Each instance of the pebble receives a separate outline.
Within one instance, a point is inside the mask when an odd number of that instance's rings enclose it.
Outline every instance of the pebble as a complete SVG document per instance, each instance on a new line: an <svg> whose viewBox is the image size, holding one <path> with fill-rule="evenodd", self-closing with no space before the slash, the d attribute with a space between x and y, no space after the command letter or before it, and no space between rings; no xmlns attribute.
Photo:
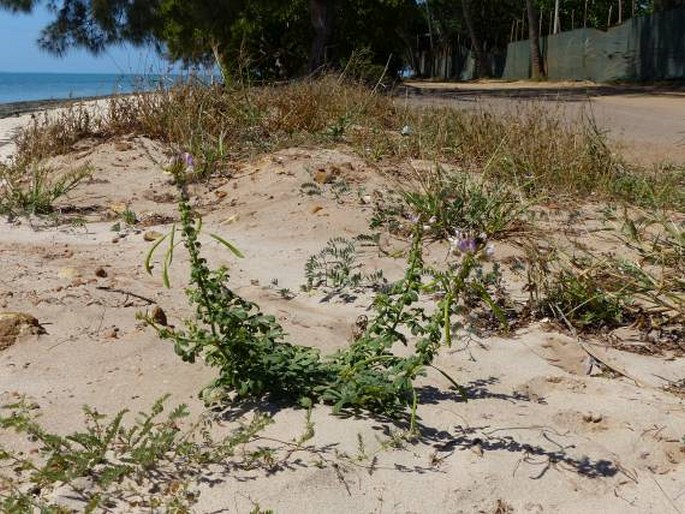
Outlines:
<svg viewBox="0 0 685 514"><path fill-rule="evenodd" d="M150 316L153 321L159 325L164 326L168 325L167 317L165 313L162 308L157 305L155 305L152 310Z"/></svg>
<svg viewBox="0 0 685 514"><path fill-rule="evenodd" d="M111 326L103 331L103 334L102 334L105 339L117 339L119 336L119 328L115 326Z"/></svg>
<svg viewBox="0 0 685 514"><path fill-rule="evenodd" d="M162 237L162 233L155 231L148 231L144 233L143 238L145 241L150 242L155 241L161 237Z"/></svg>
<svg viewBox="0 0 685 514"><path fill-rule="evenodd" d="M3 350L13 345L18 337L29 334L45 334L46 332L40 324L37 318L29 314L18 312L0 312L0 350Z"/></svg>

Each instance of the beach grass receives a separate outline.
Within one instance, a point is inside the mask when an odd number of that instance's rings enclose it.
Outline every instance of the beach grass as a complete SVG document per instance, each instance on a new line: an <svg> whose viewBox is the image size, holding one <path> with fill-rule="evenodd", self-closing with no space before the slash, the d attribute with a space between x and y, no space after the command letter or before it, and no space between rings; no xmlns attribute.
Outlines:
<svg viewBox="0 0 685 514"><path fill-rule="evenodd" d="M415 106L372 91L367 87L331 75L313 80L303 80L286 85L237 89L191 81L155 92L108 98L102 115L95 115L87 104L71 104L57 116L39 116L15 138L18 149L15 160L21 167L69 151L75 143L86 138L105 139L135 134L161 141L177 151L193 153L200 178L219 172L231 161L298 145L349 145L368 161L417 159L455 166L466 171L481 174L485 181L508 184L537 201L587 199L619 201L651 208L663 208L685 211L685 169L676 167L645 168L628 162L609 147L604 134L586 114L569 121L559 113L532 106L522 106L508 115L497 115L484 110L467 111L441 106Z"/></svg>

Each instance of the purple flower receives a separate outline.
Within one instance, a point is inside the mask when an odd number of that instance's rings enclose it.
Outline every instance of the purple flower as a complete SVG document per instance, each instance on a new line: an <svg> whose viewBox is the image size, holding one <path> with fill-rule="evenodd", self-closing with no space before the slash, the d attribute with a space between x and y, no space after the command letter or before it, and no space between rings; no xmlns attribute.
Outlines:
<svg viewBox="0 0 685 514"><path fill-rule="evenodd" d="M467 231L455 230L455 237L449 238L451 249L451 251L455 253L474 254L478 251L480 242L478 238L473 236Z"/></svg>
<svg viewBox="0 0 685 514"><path fill-rule="evenodd" d="M192 155L188 152L184 152L179 156L179 161L183 164L184 164L187 170L193 170L194 168L194 160Z"/></svg>
<svg viewBox="0 0 685 514"><path fill-rule="evenodd" d="M188 168L192 168L195 164L193 160L193 156L188 152L183 152L181 155L181 160Z"/></svg>
<svg viewBox="0 0 685 514"><path fill-rule="evenodd" d="M457 247L462 253L466 253L471 254L475 253L477 249L477 243L475 239L471 238L467 238L458 240Z"/></svg>

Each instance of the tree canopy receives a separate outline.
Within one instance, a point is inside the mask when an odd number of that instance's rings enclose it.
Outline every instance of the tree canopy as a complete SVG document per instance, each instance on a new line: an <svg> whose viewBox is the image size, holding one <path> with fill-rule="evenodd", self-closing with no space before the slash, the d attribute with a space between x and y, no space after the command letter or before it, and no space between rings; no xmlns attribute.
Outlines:
<svg viewBox="0 0 685 514"><path fill-rule="evenodd" d="M474 50L482 72L487 75L485 52L503 52L510 40L525 39L532 33L549 34L556 0L142 0L0 0L0 8L12 12L31 12L39 5L45 5L54 17L43 30L38 43L45 50L57 55L63 55L76 46L98 54L109 46L125 43L136 45L153 45L170 60L191 64L217 62L228 74L247 73L258 79L289 77L313 70L326 63L337 67L354 52L363 49L372 63L380 66L390 62L390 72L396 72L410 62L421 41L430 40L430 46L462 44ZM559 20L562 31L587 26L601 29L632 16L685 5L685 0L559 0ZM540 25L530 32L530 19Z"/></svg>
<svg viewBox="0 0 685 514"><path fill-rule="evenodd" d="M44 4L54 17L43 30L38 43L41 48L56 55L64 55L70 48L79 47L98 54L111 45L126 43L137 45L153 45L170 60L189 64L217 62L229 73L243 68L261 77L290 76L307 71L307 67L318 67L324 60L335 65L348 56L356 49L366 48L375 62L383 63L392 55L395 70L399 68L410 50L415 30L407 30L422 21L415 0L0 0L0 8L14 12L30 12L40 4ZM316 37L322 38L320 55L313 56ZM315 17L323 12L323 17Z"/></svg>

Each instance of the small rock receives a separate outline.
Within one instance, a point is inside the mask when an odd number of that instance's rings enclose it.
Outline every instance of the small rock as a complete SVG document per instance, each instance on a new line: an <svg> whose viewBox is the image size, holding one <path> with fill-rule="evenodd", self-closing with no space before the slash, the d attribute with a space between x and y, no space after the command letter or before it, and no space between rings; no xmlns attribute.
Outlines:
<svg viewBox="0 0 685 514"><path fill-rule="evenodd" d="M120 202L114 202L109 205L109 209L115 214L120 215L127 210L128 210L128 206L126 203Z"/></svg>
<svg viewBox="0 0 685 514"><path fill-rule="evenodd" d="M115 244L119 242L120 238L118 237L114 237L111 242Z"/></svg>
<svg viewBox="0 0 685 514"><path fill-rule="evenodd" d="M407 125L405 125L401 130L400 132L402 136L408 136L412 135L413 131L411 127Z"/></svg>
<svg viewBox="0 0 685 514"><path fill-rule="evenodd" d="M113 326L104 330L102 334L104 338L109 339L117 339L119 336L119 328L115 326Z"/></svg>
<svg viewBox="0 0 685 514"><path fill-rule="evenodd" d="M74 280L81 277L81 273L78 269L69 267L64 267L66 268L61 268L58 272L58 276L65 279Z"/></svg>
<svg viewBox="0 0 685 514"><path fill-rule="evenodd" d="M148 231L144 233L143 238L145 241L150 242L155 241L164 235L156 231Z"/></svg>
<svg viewBox="0 0 685 514"><path fill-rule="evenodd" d="M583 415L583 419L585 422L592 423L598 423L602 421L603 420L603 416L602 415L598 413L589 412Z"/></svg>
<svg viewBox="0 0 685 514"><path fill-rule="evenodd" d="M46 333L44 329L40 324L37 318L29 314L17 312L0 312L0 351L10 347L15 343L18 337L31 334L36 335Z"/></svg>
<svg viewBox="0 0 685 514"><path fill-rule="evenodd" d="M96 268L94 273L96 277L103 278L107 277L108 275L106 270L102 267L97 267L99 268Z"/></svg>
<svg viewBox="0 0 685 514"><path fill-rule="evenodd" d="M162 308L157 305L155 305L152 310L150 316L153 321L159 325L163 326L167 326L168 324L166 315Z"/></svg>

